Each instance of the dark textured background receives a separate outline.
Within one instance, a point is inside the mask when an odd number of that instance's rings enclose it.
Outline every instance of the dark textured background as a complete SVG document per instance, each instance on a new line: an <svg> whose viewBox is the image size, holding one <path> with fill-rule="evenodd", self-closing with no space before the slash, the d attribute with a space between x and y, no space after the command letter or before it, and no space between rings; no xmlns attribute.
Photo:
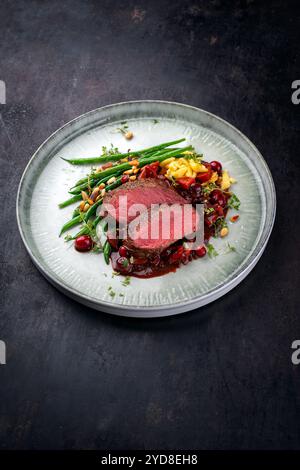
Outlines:
<svg viewBox="0 0 300 470"><path fill-rule="evenodd" d="M0 338L7 343L7 366L0 366L0 448L98 448L125 449L148 448L207 449L300 448L300 368L291 364L291 342L300 338L299 296L298 202L300 107L291 104L291 81L300 79L299 60L300 19L296 1L123 1L2 1L0 5L0 77L7 85L7 104L0 107L1 246L1 282L0 289L1 315ZM171 318L143 321L122 319L95 312L72 301L52 288L32 264L19 237L15 217L15 200L18 183L25 166L35 149L56 129L76 116L103 105L130 99L167 99L195 105L217 114L239 128L257 145L271 168L278 194L277 220L266 251L255 269L240 286L218 301L197 311Z"/></svg>

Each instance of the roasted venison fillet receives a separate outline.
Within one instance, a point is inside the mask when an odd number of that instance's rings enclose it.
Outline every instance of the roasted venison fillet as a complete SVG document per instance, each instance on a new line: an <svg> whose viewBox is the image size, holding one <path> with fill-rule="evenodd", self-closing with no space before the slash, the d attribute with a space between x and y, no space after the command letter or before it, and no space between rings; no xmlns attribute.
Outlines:
<svg viewBox="0 0 300 470"><path fill-rule="evenodd" d="M140 256L146 256L160 253L176 241L188 236L198 230L199 226L199 216L197 212L191 205L175 204L171 206L167 204L163 204L147 210L130 222L128 226L127 239L123 242L131 251L138 252Z"/></svg>
<svg viewBox="0 0 300 470"><path fill-rule="evenodd" d="M137 217L143 211L151 207L152 204L185 204L188 202L181 196L165 181L155 178L147 178L128 182L109 192L105 196L103 201L102 210L106 212L120 224L128 223ZM127 206L125 202L127 197ZM137 205L141 205L139 209Z"/></svg>

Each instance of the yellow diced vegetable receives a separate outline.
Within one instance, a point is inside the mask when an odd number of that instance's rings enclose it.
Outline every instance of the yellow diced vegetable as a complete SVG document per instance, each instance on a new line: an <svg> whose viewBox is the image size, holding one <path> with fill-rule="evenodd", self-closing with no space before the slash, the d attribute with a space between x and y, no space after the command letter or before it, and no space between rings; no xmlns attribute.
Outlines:
<svg viewBox="0 0 300 470"><path fill-rule="evenodd" d="M231 184L230 179L230 177L227 171L228 170L223 170L221 185L221 189L224 190L225 190L229 189Z"/></svg>
<svg viewBox="0 0 300 470"><path fill-rule="evenodd" d="M175 162L171 162L167 167L172 171L176 171L179 167L180 169L180 165L178 165L178 162L174 161Z"/></svg>
<svg viewBox="0 0 300 470"><path fill-rule="evenodd" d="M218 174L217 172L213 172L213 173L209 181L211 183L213 183L217 181L218 179Z"/></svg>
<svg viewBox="0 0 300 470"><path fill-rule="evenodd" d="M176 171L172 173L172 176L176 178L180 178L184 176L189 176L187 172L188 169L185 167L183 166L177 170Z"/></svg>
<svg viewBox="0 0 300 470"><path fill-rule="evenodd" d="M171 163L171 162L175 161L175 157L171 157L167 159L162 161L160 164L161 167L165 167Z"/></svg>
<svg viewBox="0 0 300 470"><path fill-rule="evenodd" d="M199 172L203 171L202 170L203 165L198 162L195 162L197 161L191 159L189 162L189 164L192 170L198 173ZM206 171L207 171L205 167L204 167Z"/></svg>
<svg viewBox="0 0 300 470"><path fill-rule="evenodd" d="M192 177L193 173L193 170L191 168L187 167L187 170L185 175L188 177Z"/></svg>

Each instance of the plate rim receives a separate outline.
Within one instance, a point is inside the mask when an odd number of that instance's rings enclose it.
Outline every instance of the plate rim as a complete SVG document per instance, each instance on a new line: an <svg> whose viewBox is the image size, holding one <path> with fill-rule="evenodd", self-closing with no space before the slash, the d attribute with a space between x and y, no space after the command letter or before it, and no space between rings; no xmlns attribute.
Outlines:
<svg viewBox="0 0 300 470"><path fill-rule="evenodd" d="M141 318L141 314L149 312L148 318L172 315L189 311L208 304L221 297L238 285L253 269L263 253L265 249L272 231L275 222L277 201L275 186L271 172L264 158L252 141L236 127L224 119L210 112L198 107L173 101L159 100L134 100L115 103L99 107L80 115L69 121L56 130L41 143L29 160L22 174L18 187L16 202L16 215L18 228L21 238L30 257L37 268L49 282L65 294L77 301L98 310L117 315ZM270 184L272 200L272 212L269 226L267 232L263 232L258 240L254 251L248 263L239 271L235 277L215 288L212 292L208 292L204 294L185 301L181 301L166 305L152 306L132 306L112 303L112 301L101 300L97 300L67 285L62 281L55 278L51 270L45 269L34 254L26 240L20 216L20 204L22 187L28 171L32 163L38 156L42 148L53 140L58 133L75 123L101 111L126 105L143 104L148 104L173 105L193 110L193 111L200 112L224 124L238 134L252 149L258 157L263 165ZM135 315L134 312L141 313Z"/></svg>

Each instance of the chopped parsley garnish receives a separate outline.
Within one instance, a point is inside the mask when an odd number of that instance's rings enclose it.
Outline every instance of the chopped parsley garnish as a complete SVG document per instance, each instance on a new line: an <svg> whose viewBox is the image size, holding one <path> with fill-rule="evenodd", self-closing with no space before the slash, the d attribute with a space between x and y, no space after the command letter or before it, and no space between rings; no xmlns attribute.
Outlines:
<svg viewBox="0 0 300 470"><path fill-rule="evenodd" d="M228 202L228 207L232 209L239 210L240 205L240 201L238 197L234 194L232 194Z"/></svg>
<svg viewBox="0 0 300 470"><path fill-rule="evenodd" d="M234 246L229 244L228 242L227 244L228 252L227 250L228 254L230 252L235 252L237 251L235 247Z"/></svg>
<svg viewBox="0 0 300 470"><path fill-rule="evenodd" d="M217 237L222 229L224 228L228 228L228 225L224 217L219 217L212 225L212 226L214 230L214 237Z"/></svg>
<svg viewBox="0 0 300 470"><path fill-rule="evenodd" d="M81 220L85 228L85 234L89 235L92 239L96 238L96 229L94 226L92 221L90 221L86 222L84 219L85 213L81 213Z"/></svg>
<svg viewBox="0 0 300 470"><path fill-rule="evenodd" d="M213 211L214 213L214 208L212 207L208 207L210 208L205 208L204 211L206 215L208 215L212 213Z"/></svg>
<svg viewBox="0 0 300 470"><path fill-rule="evenodd" d="M65 241L67 242L73 240L73 237L69 234L67 234L64 238Z"/></svg>
<svg viewBox="0 0 300 470"><path fill-rule="evenodd" d="M113 290L111 286L108 287L108 292L111 297L114 298L116 294Z"/></svg>
<svg viewBox="0 0 300 470"><path fill-rule="evenodd" d="M131 280L130 276L126 276L124 280L123 282L122 280L122 285L126 287L127 286L129 285Z"/></svg>
<svg viewBox="0 0 300 470"><path fill-rule="evenodd" d="M217 188L219 187L214 183L210 183L202 186L202 190L204 195L207 195L212 191Z"/></svg>
<svg viewBox="0 0 300 470"><path fill-rule="evenodd" d="M107 146L102 146L102 152L103 156L108 156L116 154L120 153L119 152L118 148L113 146L112 142L110 148L105 147Z"/></svg>
<svg viewBox="0 0 300 470"><path fill-rule="evenodd" d="M214 258L214 257L218 256L218 253L212 244L208 243L206 247L207 247L207 253L210 258Z"/></svg>
<svg viewBox="0 0 300 470"><path fill-rule="evenodd" d="M124 135L128 132L129 128L127 122L128 121L122 121L121 123L121 127L119 127L115 130L118 132L122 133Z"/></svg>
<svg viewBox="0 0 300 470"><path fill-rule="evenodd" d="M198 154L194 152L184 152L184 158L188 160L193 160L197 163L201 163L201 158L202 160L203 156L202 154Z"/></svg>
<svg viewBox="0 0 300 470"><path fill-rule="evenodd" d="M226 249L220 254L224 255L228 254L232 252L237 252L237 251L236 247L232 245L229 243L227 243L226 245Z"/></svg>
<svg viewBox="0 0 300 470"><path fill-rule="evenodd" d="M126 258L123 259L121 264L123 265L121 266L125 268L128 267L129 263L129 260ZM118 263L120 260L119 258Z"/></svg>

